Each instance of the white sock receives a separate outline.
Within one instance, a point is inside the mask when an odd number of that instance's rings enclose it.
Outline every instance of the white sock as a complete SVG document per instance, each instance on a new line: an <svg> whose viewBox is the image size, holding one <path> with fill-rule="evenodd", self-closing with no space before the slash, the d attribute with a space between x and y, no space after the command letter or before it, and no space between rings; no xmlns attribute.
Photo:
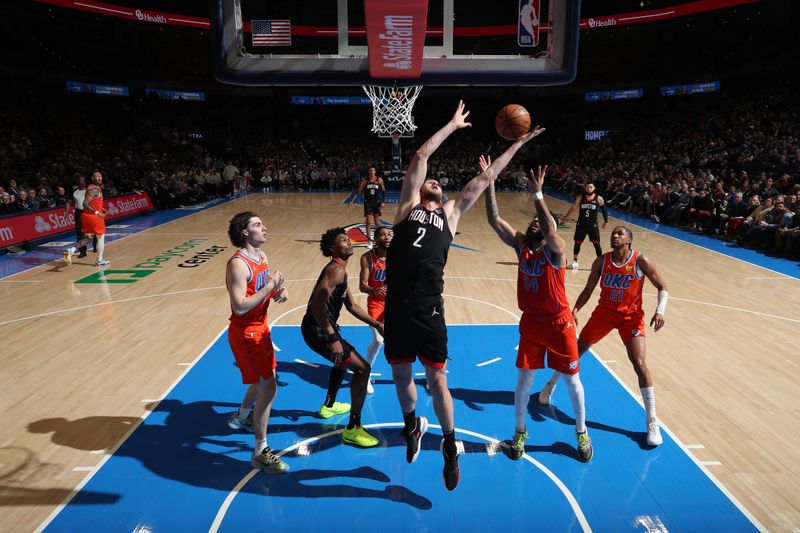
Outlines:
<svg viewBox="0 0 800 533"><path fill-rule="evenodd" d="M373 339L370 343L368 347L367 354L367 361L369 362L370 366L374 365L376 359L379 351L383 343L383 337L378 333L376 329L371 327L371 330L373 334Z"/></svg>
<svg viewBox="0 0 800 533"><path fill-rule="evenodd" d="M515 391L515 415L516 431L521 433L525 432L527 416L527 408L530 396L530 391L534 378L535 370L522 369L518 369L518 379Z"/></svg>
<svg viewBox="0 0 800 533"><path fill-rule="evenodd" d="M104 258L103 253L104 255L104 239L105 235L98 235L97 238L97 260L101 262Z"/></svg>
<svg viewBox="0 0 800 533"><path fill-rule="evenodd" d="M255 443L254 454L256 456L261 455L261 454L267 446L267 440L266 438L260 439L256 437L255 439Z"/></svg>
<svg viewBox="0 0 800 533"><path fill-rule="evenodd" d="M240 408L237 415L237 418L241 419L245 419L248 417L252 410L251 408L245 409L244 408Z"/></svg>
<svg viewBox="0 0 800 533"><path fill-rule="evenodd" d="M74 254L77 252L77 248L74 246L73 246L68 249L69 253Z"/></svg>
<svg viewBox="0 0 800 533"><path fill-rule="evenodd" d="M563 374L563 378L565 382L572 404L575 416L576 426L576 432L581 433L586 432L585 414L585 408L584 389L578 373L574 374Z"/></svg>
<svg viewBox="0 0 800 533"><path fill-rule="evenodd" d="M656 405L654 387L652 386L650 387L644 387L640 388L644 405L647 413L647 418L656 418Z"/></svg>

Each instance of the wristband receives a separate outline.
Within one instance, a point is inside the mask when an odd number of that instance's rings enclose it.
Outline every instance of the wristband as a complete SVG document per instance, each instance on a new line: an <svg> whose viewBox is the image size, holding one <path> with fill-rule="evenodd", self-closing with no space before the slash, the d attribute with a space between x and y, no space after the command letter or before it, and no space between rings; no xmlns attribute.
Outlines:
<svg viewBox="0 0 800 533"><path fill-rule="evenodd" d="M543 200L543 195L541 191L535 191L533 194L534 198L538 199L539 200Z"/></svg>
<svg viewBox="0 0 800 533"><path fill-rule="evenodd" d="M665 290L659 290L658 293L658 302L656 310L656 314L665 315L665 309L667 304L668 298L668 292Z"/></svg>

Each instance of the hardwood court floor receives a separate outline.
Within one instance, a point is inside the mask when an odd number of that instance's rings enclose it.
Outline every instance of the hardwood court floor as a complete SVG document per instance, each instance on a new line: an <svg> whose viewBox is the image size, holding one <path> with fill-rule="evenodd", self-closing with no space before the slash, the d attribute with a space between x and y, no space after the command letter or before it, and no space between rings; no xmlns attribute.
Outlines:
<svg viewBox="0 0 800 533"><path fill-rule="evenodd" d="M12 277L14 283L0 283L3 304L0 310L0 386L3 390L0 419L0 505L4 511L0 531L31 531L38 526L136 424L153 400L160 399L227 324L228 306L224 283L224 263L233 250L226 238L227 221L236 211L255 210L270 231L266 249L272 268L286 273L291 301L272 310L271 321L282 313L281 324L299 324L313 283L325 262L318 249L318 236L329 227L360 222L361 207L343 207L341 194L253 195L135 234L107 246L107 256L114 261L106 283L75 283L98 272L87 260L63 268L60 262L43 265ZM799 365L800 281L657 233L634 227L636 247L654 259L670 289L666 328L657 334L648 329L648 361L656 383L659 415L665 424L691 451L768 530L787 531L800 527L800 497L798 490L800 428L796 425ZM468 248L451 248L446 274L446 308L450 324L514 323L516 263L513 251L501 243L486 223L481 204L461 220L455 244ZM594 349L627 387L638 393L636 379L618 337L612 333ZM519 229L527 223L532 206L525 194L499 194L500 214ZM567 273L567 294L573 302L582 288L594 253L584 244L581 270ZM189 257L208 249L220 251L201 263L184 263ZM644 304L649 317L656 304L654 290L647 284ZM350 265L351 286L357 286L357 253ZM565 212L568 204L549 198L553 211ZM583 325L591 312L592 301L578 318ZM383 217L391 222L396 207L389 205ZM67 421L73 434L55 431ZM602 234L605 249L613 220ZM562 231L566 241L571 242L572 228ZM343 324L356 323L345 313Z"/></svg>

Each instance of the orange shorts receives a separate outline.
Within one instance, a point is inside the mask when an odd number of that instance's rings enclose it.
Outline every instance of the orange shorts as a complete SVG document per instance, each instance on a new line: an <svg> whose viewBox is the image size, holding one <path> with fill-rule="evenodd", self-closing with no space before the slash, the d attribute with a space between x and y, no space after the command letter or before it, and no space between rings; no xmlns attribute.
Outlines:
<svg viewBox="0 0 800 533"><path fill-rule="evenodd" d="M376 299L368 298L367 303L368 313L370 317L381 323L384 323L385 300L380 300Z"/></svg>
<svg viewBox="0 0 800 533"><path fill-rule="evenodd" d="M269 330L266 324L243 326L231 324L228 331L228 337L230 346L242 376L242 384L249 384L258 383L260 376L267 380L274 377L277 364Z"/></svg>
<svg viewBox="0 0 800 533"><path fill-rule="evenodd" d="M99 235L103 235L106 233L105 220L93 214L83 212L81 215L82 230L84 234Z"/></svg>
<svg viewBox="0 0 800 533"><path fill-rule="evenodd" d="M593 344L597 343L607 335L611 330L616 328L623 343L627 345L630 340L635 337L645 337L644 312L639 312L635 314L631 315L609 312L598 308L593 313L581 331L579 336L580 340Z"/></svg>
<svg viewBox="0 0 800 533"><path fill-rule="evenodd" d="M520 338L516 367L524 369L535 369L544 368L545 356L547 354L547 366L560 372L573 375L579 371L579 357L576 336L576 331L571 312L557 318L534 316L524 312L519 326Z"/></svg>

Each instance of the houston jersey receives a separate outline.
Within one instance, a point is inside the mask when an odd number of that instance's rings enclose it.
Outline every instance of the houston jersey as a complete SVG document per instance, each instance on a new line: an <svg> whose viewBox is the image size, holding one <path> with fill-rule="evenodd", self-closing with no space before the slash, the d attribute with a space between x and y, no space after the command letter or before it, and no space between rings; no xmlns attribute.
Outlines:
<svg viewBox="0 0 800 533"><path fill-rule="evenodd" d="M369 287L376 289L379 289L384 286L386 275L386 267L385 256L383 259L377 255L374 250L370 250L368 258L370 269L368 283ZM385 296L374 294L368 295L368 300L381 301L385 300Z"/></svg>
<svg viewBox="0 0 800 533"><path fill-rule="evenodd" d="M582 194L580 208L577 223L588 225L597 225L597 211L600 207L600 206L597 194L590 195Z"/></svg>
<svg viewBox="0 0 800 533"><path fill-rule="evenodd" d="M97 211L102 212L103 208L103 202L102 189L94 184L89 184L86 189L88 191L93 189L97 190L97 196L91 200L87 206L84 205L84 209L91 212L92 211Z"/></svg>
<svg viewBox="0 0 800 533"><path fill-rule="evenodd" d="M268 262L266 256L258 250L259 258L253 258L247 255L244 251L240 249L228 261L239 260L244 262L249 271L248 275L246 291L246 297L250 297L264 287L270 279ZM242 326L261 324L265 324L270 299L269 294L262 302L242 316L238 316L232 311L230 319L231 323Z"/></svg>
<svg viewBox="0 0 800 533"><path fill-rule="evenodd" d="M565 271L551 262L549 249L545 244L533 250L528 244L524 244L520 250L517 289L517 295L519 310L536 315L550 315L556 317L571 310L565 292Z"/></svg>
<svg viewBox="0 0 800 533"><path fill-rule="evenodd" d="M374 181L367 180L365 185L364 192L364 202L366 203L375 204L380 202L380 183L378 179Z"/></svg>
<svg viewBox="0 0 800 533"><path fill-rule="evenodd" d="M634 314L642 310L642 294L644 282L644 274L638 266L639 251L632 250L624 264L618 265L612 261L612 252L604 253L600 275L601 293L597 307L612 312L627 314Z"/></svg>

